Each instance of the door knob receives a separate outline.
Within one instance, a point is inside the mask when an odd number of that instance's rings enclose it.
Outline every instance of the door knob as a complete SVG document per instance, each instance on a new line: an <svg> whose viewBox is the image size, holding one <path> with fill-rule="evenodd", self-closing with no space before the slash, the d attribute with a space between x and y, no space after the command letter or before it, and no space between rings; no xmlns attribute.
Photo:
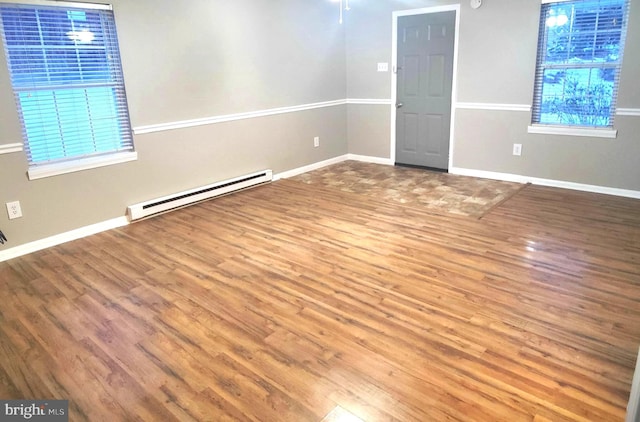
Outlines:
<svg viewBox="0 0 640 422"><path fill-rule="evenodd" d="M396 108L400 108L403 107L403 103L402 102L398 102L397 104L396 102Z"/></svg>

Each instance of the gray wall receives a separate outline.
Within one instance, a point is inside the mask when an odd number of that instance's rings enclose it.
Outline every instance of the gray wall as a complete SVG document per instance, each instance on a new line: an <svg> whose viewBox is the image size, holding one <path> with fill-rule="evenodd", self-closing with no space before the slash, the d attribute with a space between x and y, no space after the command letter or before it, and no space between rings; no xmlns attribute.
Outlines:
<svg viewBox="0 0 640 422"><path fill-rule="evenodd" d="M457 109L454 126L453 166L461 168L510 174L607 187L640 191L640 168L637 164L640 156L640 143L637 135L640 131L640 117L616 116L617 139L586 138L527 134L527 128L531 118L530 112ZM457 102L532 105L540 0L486 0L480 9L474 11L466 0L461 3L457 84ZM392 11L404 10L458 3L449 1L423 0L393 0L385 2L365 2L355 0L353 12L348 16L346 41L347 59L347 92L349 98L391 98L391 74L376 72L376 62L391 61L392 49ZM349 147L359 154L390 158L390 126L391 114L388 106L377 106L385 111L375 111L376 121L368 121L371 105L349 105ZM618 103L620 108L640 108L640 85L637 81L640 70L640 44L634 41L640 39L640 3L633 0ZM519 157L512 156L512 143L522 143L523 155ZM354 130L365 124L368 130Z"/></svg>
<svg viewBox="0 0 640 422"><path fill-rule="evenodd" d="M341 99L346 97L344 38L345 28L337 23L337 6L324 1L266 0L113 0L133 127ZM347 153L346 105L327 108L135 136L135 144L139 157L138 161L31 181L26 178L27 164L23 153L0 155L0 227L10 240L5 249L125 215L127 205L266 168L281 172ZM7 74L6 62L3 55L0 59L0 144L21 142L20 127ZM4 208L4 202L21 200L24 218L9 221ZM321 147L313 148L313 136L321 136Z"/></svg>

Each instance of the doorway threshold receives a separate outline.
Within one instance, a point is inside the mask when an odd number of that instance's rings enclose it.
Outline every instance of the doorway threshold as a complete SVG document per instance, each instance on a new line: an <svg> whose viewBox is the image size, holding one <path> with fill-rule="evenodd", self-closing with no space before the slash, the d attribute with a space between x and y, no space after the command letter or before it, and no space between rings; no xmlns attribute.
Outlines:
<svg viewBox="0 0 640 422"><path fill-rule="evenodd" d="M436 172L445 173L449 173L448 169L444 169L432 167L417 165L401 163L396 162L394 165L399 167L403 167L419 169Z"/></svg>

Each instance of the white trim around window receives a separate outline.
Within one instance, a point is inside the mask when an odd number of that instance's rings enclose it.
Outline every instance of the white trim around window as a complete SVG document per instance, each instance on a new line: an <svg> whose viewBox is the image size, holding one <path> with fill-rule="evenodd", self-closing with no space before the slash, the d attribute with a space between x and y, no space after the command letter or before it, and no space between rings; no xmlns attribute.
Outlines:
<svg viewBox="0 0 640 422"><path fill-rule="evenodd" d="M573 127L542 125L535 124L528 126L528 133L533 134L558 135L569 136L587 137L610 138L617 138L617 130L606 128L595 128Z"/></svg>
<svg viewBox="0 0 640 422"><path fill-rule="evenodd" d="M137 160L137 152L133 151L106 155L103 156L72 160L72 161L43 165L31 167L28 171L29 180L33 180L80 171L133 161Z"/></svg>

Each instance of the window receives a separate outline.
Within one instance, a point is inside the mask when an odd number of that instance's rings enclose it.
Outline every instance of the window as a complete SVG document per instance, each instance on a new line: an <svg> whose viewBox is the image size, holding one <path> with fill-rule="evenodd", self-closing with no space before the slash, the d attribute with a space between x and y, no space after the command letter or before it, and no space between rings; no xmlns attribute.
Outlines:
<svg viewBox="0 0 640 422"><path fill-rule="evenodd" d="M0 3L0 23L13 89L21 120L25 149L30 167L30 177L33 169L61 164L61 168L77 166L87 169L87 163L108 163L110 159L118 162L127 160L113 158L129 156L134 152L113 12L105 5L82 4L78 7L42 6L41 1L37 5Z"/></svg>
<svg viewBox="0 0 640 422"><path fill-rule="evenodd" d="M543 4L540 19L540 27L532 122L536 124L592 128L613 128L619 77L623 52L629 6L627 0L577 0L573 1L561 1Z"/></svg>

